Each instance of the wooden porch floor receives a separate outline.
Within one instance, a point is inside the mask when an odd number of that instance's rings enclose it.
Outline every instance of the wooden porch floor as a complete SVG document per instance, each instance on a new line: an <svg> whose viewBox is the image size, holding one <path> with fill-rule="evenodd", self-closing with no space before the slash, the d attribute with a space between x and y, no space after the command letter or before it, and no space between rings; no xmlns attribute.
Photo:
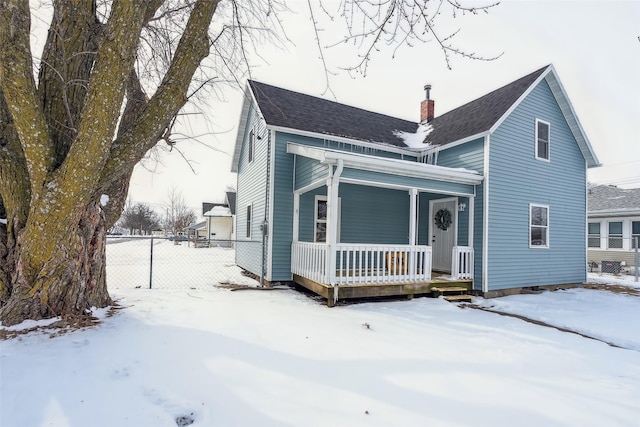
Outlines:
<svg viewBox="0 0 640 427"><path fill-rule="evenodd" d="M436 276L429 281L421 282L404 283L400 282L394 283L372 284L345 284L339 286L338 295L338 299L372 298L377 297L406 296L409 300L415 295L431 294L434 287L463 287L470 291L472 290L472 280L456 280L440 279ZM293 281L303 287L327 299L327 305L332 308L335 305L334 298L334 287L330 285L322 283L294 274Z"/></svg>

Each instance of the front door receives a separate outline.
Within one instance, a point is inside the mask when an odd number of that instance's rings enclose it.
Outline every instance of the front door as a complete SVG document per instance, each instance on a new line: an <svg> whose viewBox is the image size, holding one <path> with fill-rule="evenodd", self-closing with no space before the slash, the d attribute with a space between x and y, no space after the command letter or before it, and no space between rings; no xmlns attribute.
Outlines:
<svg viewBox="0 0 640 427"><path fill-rule="evenodd" d="M457 239L456 225L457 221L456 216L457 198L450 198L448 199L434 200L430 202L430 228L432 252L432 266L433 270L447 272L451 272L452 255L452 251Z"/></svg>

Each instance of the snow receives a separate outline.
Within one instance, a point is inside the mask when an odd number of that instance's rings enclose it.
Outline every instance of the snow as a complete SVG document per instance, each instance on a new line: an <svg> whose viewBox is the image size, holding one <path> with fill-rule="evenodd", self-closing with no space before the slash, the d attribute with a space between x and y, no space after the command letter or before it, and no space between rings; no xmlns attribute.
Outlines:
<svg viewBox="0 0 640 427"><path fill-rule="evenodd" d="M415 133L413 133L395 130L393 133L396 137L401 138L406 145L411 148L418 148L423 149L430 148L430 144L425 144L425 140L428 135L433 131L433 126L429 124L424 124L420 123Z"/></svg>
<svg viewBox="0 0 640 427"><path fill-rule="evenodd" d="M203 214L203 216L224 217L228 217L232 216L230 209L228 207L220 206L214 206L212 209Z"/></svg>
<svg viewBox="0 0 640 427"><path fill-rule="evenodd" d="M0 218L0 224L4 224L6 225L8 223L6 218Z"/></svg>
<svg viewBox="0 0 640 427"><path fill-rule="evenodd" d="M102 194L100 198L100 202L101 206L106 206L108 203L110 199L108 195L104 194Z"/></svg>
<svg viewBox="0 0 640 427"><path fill-rule="evenodd" d="M418 298L326 307L322 302L289 288L269 291L254 289L233 291L212 285L169 289L160 283L152 289L136 288L124 279L129 272L123 265L109 265L110 291L122 308L109 317L105 309L93 311L103 322L97 326L51 337L53 330L46 328L0 342L0 426L176 426L178 417L193 420L193 426L212 426L636 426L640 415L640 297L598 290L578 289L491 299L474 298L474 304L527 316L576 331L625 348L613 347L601 341L480 310L459 306L440 299ZM223 259L214 268L228 281L246 281L237 268L227 264L234 252L216 247ZM188 261L196 249L163 243L153 253L173 252L174 258ZM138 242L123 242L116 245L124 254ZM187 268L210 271L212 266L192 264ZM112 274L122 268L124 275Z"/></svg>

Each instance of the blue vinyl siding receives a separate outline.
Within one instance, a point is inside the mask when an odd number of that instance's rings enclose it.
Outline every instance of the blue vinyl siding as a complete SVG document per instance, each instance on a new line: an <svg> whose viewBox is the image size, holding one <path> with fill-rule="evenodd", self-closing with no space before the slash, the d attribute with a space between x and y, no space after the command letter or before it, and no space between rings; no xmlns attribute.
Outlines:
<svg viewBox="0 0 640 427"><path fill-rule="evenodd" d="M292 281L291 266L291 244L293 237L293 188L294 156L286 152L286 144L291 141L290 135L275 131L275 138L272 148L274 152L274 169L271 176L274 181L273 208L273 218L269 219L271 226L270 232L271 246L271 268L268 281Z"/></svg>
<svg viewBox="0 0 640 427"><path fill-rule="evenodd" d="M317 160L308 158L301 156L297 156L295 160L295 189L297 190L320 180L328 178L329 169L328 165L324 164Z"/></svg>
<svg viewBox="0 0 640 427"><path fill-rule="evenodd" d="M448 149L444 149L439 152L437 163L440 166L469 169L484 174L484 162L485 138L483 137ZM485 182L476 186L474 204L474 234L473 238L474 244L474 289L481 290L483 272L482 267L483 245L483 214L484 210L483 205L483 198ZM468 216L464 220L460 219L464 214L469 215L469 204L467 199L467 208L466 212L459 212L459 220L458 245L468 245ZM426 206L426 211L428 216L428 200ZM461 197L458 202L465 201Z"/></svg>
<svg viewBox="0 0 640 427"><path fill-rule="evenodd" d="M409 195L408 191L379 188L367 186L340 184L339 195L341 199L341 243L348 243L408 244L409 230Z"/></svg>
<svg viewBox="0 0 640 427"><path fill-rule="evenodd" d="M266 199L266 183L268 136L265 124L262 120L258 119L255 111L252 107L249 112L247 124L238 167L237 194L236 235L239 241L236 245L236 263L242 268L259 276L262 269L262 237L259 226L265 215ZM252 162L248 163L248 137L252 129L255 133L254 158ZM251 237L246 239L247 217L247 205L252 205Z"/></svg>
<svg viewBox="0 0 640 427"><path fill-rule="evenodd" d="M543 80L491 136L490 159L488 285L490 290L496 290L519 287L583 282L586 278L585 224L586 220L586 164L547 83ZM529 207L531 203L549 206L549 249L529 248ZM550 122L550 162L535 160L535 118Z"/></svg>

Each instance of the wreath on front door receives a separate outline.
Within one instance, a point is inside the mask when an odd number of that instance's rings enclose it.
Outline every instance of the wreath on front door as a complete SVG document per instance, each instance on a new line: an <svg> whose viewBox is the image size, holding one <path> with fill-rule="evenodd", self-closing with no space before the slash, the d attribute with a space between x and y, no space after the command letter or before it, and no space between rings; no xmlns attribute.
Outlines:
<svg viewBox="0 0 640 427"><path fill-rule="evenodd" d="M452 219L451 212L447 209L444 208L437 211L434 217L434 221L436 226L440 229L446 231L452 223Z"/></svg>

